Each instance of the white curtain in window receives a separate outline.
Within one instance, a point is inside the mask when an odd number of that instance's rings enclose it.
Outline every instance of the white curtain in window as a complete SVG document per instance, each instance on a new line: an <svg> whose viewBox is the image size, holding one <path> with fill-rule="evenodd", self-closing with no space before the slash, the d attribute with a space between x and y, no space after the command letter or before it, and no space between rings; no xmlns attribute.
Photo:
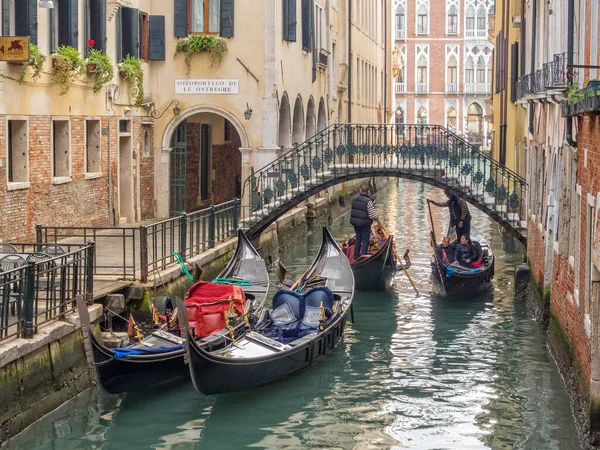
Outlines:
<svg viewBox="0 0 600 450"><path fill-rule="evenodd" d="M209 32L214 33L219 33L220 11L220 0L209 0Z"/></svg>
<svg viewBox="0 0 600 450"><path fill-rule="evenodd" d="M204 32L204 0L191 0L192 11L191 20L191 31L197 33Z"/></svg>

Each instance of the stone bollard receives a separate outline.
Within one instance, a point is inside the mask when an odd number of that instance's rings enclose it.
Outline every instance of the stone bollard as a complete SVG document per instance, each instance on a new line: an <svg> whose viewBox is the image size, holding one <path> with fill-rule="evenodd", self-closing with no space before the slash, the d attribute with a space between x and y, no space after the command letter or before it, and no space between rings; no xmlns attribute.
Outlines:
<svg viewBox="0 0 600 450"><path fill-rule="evenodd" d="M516 299L525 301L527 297L527 292L529 284L530 278L530 268L528 264L518 264L515 269L514 282L515 290L514 294Z"/></svg>

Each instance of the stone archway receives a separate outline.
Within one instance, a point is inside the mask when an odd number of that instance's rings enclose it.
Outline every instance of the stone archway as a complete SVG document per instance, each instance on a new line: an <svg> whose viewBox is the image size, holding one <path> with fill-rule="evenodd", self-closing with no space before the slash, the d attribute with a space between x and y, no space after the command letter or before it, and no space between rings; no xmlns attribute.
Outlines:
<svg viewBox="0 0 600 450"><path fill-rule="evenodd" d="M304 111L303 104L300 95L298 95L295 102L293 116L292 141L292 146L302 143L305 139L305 134Z"/></svg>
<svg viewBox="0 0 600 450"><path fill-rule="evenodd" d="M310 96L308 102L307 106L306 125L306 139L310 139L312 137L316 134L316 117L314 100L312 96Z"/></svg>
<svg viewBox="0 0 600 450"><path fill-rule="evenodd" d="M327 128L327 115L325 107L325 103L323 98L321 98L319 104L318 114L317 127L317 132L320 132Z"/></svg>
<svg viewBox="0 0 600 450"><path fill-rule="evenodd" d="M291 148L291 127L290 106L288 96L284 91L281 101L279 109L278 139L278 146L287 149Z"/></svg>

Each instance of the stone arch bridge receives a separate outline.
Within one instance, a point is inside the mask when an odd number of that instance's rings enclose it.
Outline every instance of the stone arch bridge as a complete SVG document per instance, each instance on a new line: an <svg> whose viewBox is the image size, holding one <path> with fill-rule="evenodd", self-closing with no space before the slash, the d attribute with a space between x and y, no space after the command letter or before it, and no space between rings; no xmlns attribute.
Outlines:
<svg viewBox="0 0 600 450"><path fill-rule="evenodd" d="M383 176L404 178L423 182L443 189L449 188L472 205L489 216L524 245L527 243L524 222L527 193L527 184L523 178L472 146L468 142L442 126L422 124L413 125L361 124L336 124L330 126L258 171L253 171L243 185L242 226L249 236L256 236L282 215L308 198L331 186L354 179Z"/></svg>

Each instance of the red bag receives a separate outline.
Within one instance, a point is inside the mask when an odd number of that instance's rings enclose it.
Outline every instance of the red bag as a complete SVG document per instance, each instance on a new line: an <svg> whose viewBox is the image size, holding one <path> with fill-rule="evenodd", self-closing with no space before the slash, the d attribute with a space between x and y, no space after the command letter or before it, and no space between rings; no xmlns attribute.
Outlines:
<svg viewBox="0 0 600 450"><path fill-rule="evenodd" d="M226 328L225 312L230 310L232 300L234 308L238 315L242 315L245 310L246 297L244 291L238 286L219 284L204 281L200 281L192 286L185 295L184 301L188 315L189 324L195 328L195 338L201 338Z"/></svg>

